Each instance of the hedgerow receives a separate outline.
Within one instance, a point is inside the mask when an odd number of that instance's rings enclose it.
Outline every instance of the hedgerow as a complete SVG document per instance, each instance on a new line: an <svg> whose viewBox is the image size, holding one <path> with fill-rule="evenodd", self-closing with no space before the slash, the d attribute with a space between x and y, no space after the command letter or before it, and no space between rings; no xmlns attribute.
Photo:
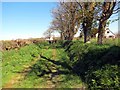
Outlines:
<svg viewBox="0 0 120 90"><path fill-rule="evenodd" d="M77 41L78 42L74 41L76 42L71 42L71 45L70 43L68 47L67 45L67 52L70 59L70 64L72 67L74 72L75 72L82 78L85 83L87 83L88 87L92 89L95 88L116 88L120 87L120 71L119 73L120 65L119 67L120 61L120 48L119 46L105 45L90 44L88 43L85 44L81 42Z"/></svg>

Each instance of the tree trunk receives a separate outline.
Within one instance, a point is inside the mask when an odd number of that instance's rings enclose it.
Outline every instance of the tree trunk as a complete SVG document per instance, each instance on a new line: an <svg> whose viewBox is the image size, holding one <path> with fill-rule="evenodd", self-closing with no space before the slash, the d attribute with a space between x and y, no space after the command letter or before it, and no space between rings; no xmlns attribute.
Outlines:
<svg viewBox="0 0 120 90"><path fill-rule="evenodd" d="M97 42L98 44L102 44L103 32L102 34L103 29L102 31L103 27L102 29L102 24L100 24L98 30L98 41Z"/></svg>
<svg viewBox="0 0 120 90"><path fill-rule="evenodd" d="M88 30L87 29L87 25L85 21L83 21L83 27L84 39L84 43L88 42L87 41L87 36Z"/></svg>
<svg viewBox="0 0 120 90"><path fill-rule="evenodd" d="M60 32L60 39L63 40L64 40L64 37L63 32Z"/></svg>
<svg viewBox="0 0 120 90"><path fill-rule="evenodd" d="M114 8L116 4L116 2L104 2L103 7L103 11L100 21L98 31L98 39L97 43L100 44L102 44L103 32L104 32L107 20L109 19L113 12Z"/></svg>
<svg viewBox="0 0 120 90"><path fill-rule="evenodd" d="M88 31L84 30L84 43L88 42L87 41L87 32Z"/></svg>
<svg viewBox="0 0 120 90"><path fill-rule="evenodd" d="M103 35L104 33L107 20L103 21L100 21L99 27L98 30L98 39L97 43L99 44L103 44Z"/></svg>

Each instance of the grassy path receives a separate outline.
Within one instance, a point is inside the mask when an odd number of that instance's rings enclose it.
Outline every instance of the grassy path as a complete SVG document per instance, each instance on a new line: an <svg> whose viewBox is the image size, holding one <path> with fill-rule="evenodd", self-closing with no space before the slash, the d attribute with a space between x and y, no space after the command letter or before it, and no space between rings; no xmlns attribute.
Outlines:
<svg viewBox="0 0 120 90"><path fill-rule="evenodd" d="M27 71L28 72L30 70L30 66L36 62L37 59L38 61L40 50L40 49L37 45L33 44L29 45L24 47L22 47L18 50L14 50L6 51L3 52L2 69L2 87L5 88L10 88L14 87L13 85L18 82L21 78L23 78Z"/></svg>
<svg viewBox="0 0 120 90"><path fill-rule="evenodd" d="M89 84L91 88L98 84L103 80L104 81L102 85L106 85L110 86L111 82L111 85L116 84L116 87L119 83L118 78L119 78L118 73L119 75L119 65L118 67L119 61L119 52L120 48L117 46L113 46L103 45L105 46L92 45L88 46L83 44L80 45L79 42L77 46L77 44L74 44L76 45L71 47L71 51L69 52L65 52L64 48L55 48L55 46L43 45L40 46L35 44L32 44L28 46L22 47L20 49L16 50L5 51L3 52L2 69L2 87L5 88L77 88L84 89L88 87ZM117 78L115 78L116 82L115 82L110 78L114 76ZM103 75L107 75L107 77L105 76L101 76ZM70 57L75 57L71 59L70 58ZM81 46L79 48L78 45L79 45ZM83 57L78 57L78 56L82 56ZM75 61L77 60L78 62Z"/></svg>
<svg viewBox="0 0 120 90"><path fill-rule="evenodd" d="M67 64L66 61L68 58L66 54L62 48L58 49L54 49L48 48L50 49L41 49L40 53L41 51L42 53L40 54L44 56L42 57L38 57L32 61L28 61L29 64L22 65L24 66L24 68L12 76L4 86L4 88L77 88L75 87L81 88L83 86L82 82L79 78L79 77L70 72Z"/></svg>
<svg viewBox="0 0 120 90"><path fill-rule="evenodd" d="M53 60L56 60L56 49L54 49L52 50Z"/></svg>
<svg viewBox="0 0 120 90"><path fill-rule="evenodd" d="M49 75L49 77L47 79L47 85L46 83L47 86L46 87L50 88L54 88L55 87L55 83L51 80L55 77L55 74L53 74ZM52 59L55 60L56 60L56 49L52 49ZM53 66L50 68L52 68L52 72L56 71L56 70L55 66L51 65Z"/></svg>
<svg viewBox="0 0 120 90"><path fill-rule="evenodd" d="M15 72L14 74L10 79L3 87L4 88L16 88L17 87L24 82L24 81L28 76L32 69L32 66L36 64L38 61L39 63L40 57L41 56L37 57L34 61L30 62L28 63L30 64L26 64L22 66L24 67L22 71L19 72L19 70L16 74ZM51 50L46 49L42 49L41 51L42 53L41 54L45 55L52 58L53 59L57 58L56 57L56 50L54 49L49 49ZM50 88L55 87L54 83L52 83L51 78L51 77L47 77L49 78L46 78L46 86L44 86L49 88L52 87ZM50 52L51 55L49 55ZM38 88L40 88L39 86Z"/></svg>
<svg viewBox="0 0 120 90"><path fill-rule="evenodd" d="M11 81L7 81L9 82L2 88L14 88L14 84L20 83L19 82L23 79L24 79L27 74L31 71L31 66L35 64L37 62L38 58L41 58L39 57L33 61L29 63L31 64L27 65L24 65L24 67L23 71L15 74L10 80Z"/></svg>

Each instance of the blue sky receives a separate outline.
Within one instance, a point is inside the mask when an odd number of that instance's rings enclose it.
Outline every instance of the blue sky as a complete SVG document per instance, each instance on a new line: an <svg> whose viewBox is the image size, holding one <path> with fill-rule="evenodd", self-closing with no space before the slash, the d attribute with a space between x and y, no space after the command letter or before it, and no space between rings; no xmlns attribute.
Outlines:
<svg viewBox="0 0 120 90"><path fill-rule="evenodd" d="M23 38L38 37L44 36L43 35L43 33L49 28L50 24L50 23L52 20L51 10L55 7L56 7L56 3L54 2L28 2L24 3L20 2L7 2L5 3L6 2L2 3L2 32L1 30L2 34L1 37L5 39Z"/></svg>
<svg viewBox="0 0 120 90"><path fill-rule="evenodd" d="M42 37L44 32L49 28L50 24L50 23L52 20L51 10L57 5L56 2L2 2L2 29L0 37L0 39L10 39L23 38L27 38ZM114 32L115 34L118 30L118 22L113 22L115 23L110 24L110 30ZM116 16L112 16L112 19L116 18Z"/></svg>

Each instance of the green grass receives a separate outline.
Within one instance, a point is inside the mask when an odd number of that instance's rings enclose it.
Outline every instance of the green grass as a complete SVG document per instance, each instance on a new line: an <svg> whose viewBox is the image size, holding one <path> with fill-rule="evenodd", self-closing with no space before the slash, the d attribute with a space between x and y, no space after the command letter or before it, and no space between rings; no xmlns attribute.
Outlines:
<svg viewBox="0 0 120 90"><path fill-rule="evenodd" d="M45 87L47 82L46 83L46 78L45 77L41 77L37 76L43 71L41 70L46 70L47 68L45 66L46 63L49 63L50 66L50 63L43 59L39 58L37 62L32 66L32 71L29 73L27 75L24 79L23 81L22 79L20 83L19 81L19 83L15 85L15 87L22 88L41 88ZM48 58L52 58L52 49L43 49L45 48L41 49L41 54L46 56Z"/></svg>
<svg viewBox="0 0 120 90"><path fill-rule="evenodd" d="M40 50L36 45L32 44L24 47L23 47L20 49L16 51L16 50L5 51L4 50L3 55L2 59L3 57L2 66L2 77L3 75L2 82L2 86L4 86L17 72L21 72L24 68L24 65L29 65L30 63L31 62L38 58L40 51Z"/></svg>
<svg viewBox="0 0 120 90"><path fill-rule="evenodd" d="M57 71L55 70L58 69L66 73L59 73L61 74L54 76L56 77L53 77L51 81L54 86L54 87L59 88L66 88L64 87L69 88L82 87L83 85L82 81L80 80L78 76L73 73L66 68L60 64L58 63L57 65L44 59L40 58L40 60L35 63L37 64L33 65L32 70L25 78L24 80L20 80L22 81L14 86L16 87L23 88L34 88L32 87L37 88L35 87L40 88L49 88L52 86L48 84L50 83L47 82L49 78L52 74L53 73ZM57 61L60 62L65 63L68 58L66 58L66 54L67 55L64 51L64 49L56 49L56 60L53 61ZM52 54L53 49L49 49L49 50L44 49L41 51L45 52L41 55L45 55L48 58L52 58L51 52ZM43 76L39 77L38 75L40 75L43 70L49 71L48 68L50 69L51 69L52 73L47 74L46 74ZM46 67L46 63L48 66L48 67L47 69ZM53 69L53 65L55 69L54 71Z"/></svg>
<svg viewBox="0 0 120 90"><path fill-rule="evenodd" d="M109 41L111 42L101 45L99 45L91 43L87 43L85 44L78 41L74 41L72 45L71 43L68 49L67 47L67 52L69 57L70 57L71 64L78 75L79 75L83 82L85 82L89 88L93 89L94 88L117 88L118 90L120 83L120 71L119 73L120 65L119 67L120 61L120 47L117 43L117 46L116 43L110 43L115 41Z"/></svg>
<svg viewBox="0 0 120 90"><path fill-rule="evenodd" d="M25 66L27 66L32 65L31 67L31 71L26 73L28 74L23 78L21 80L13 86L16 88L48 88L52 87L59 88L80 88L84 87L93 88L108 88L112 86L113 88L116 87L118 88L120 83L120 75L119 68L120 68L118 64L120 63L119 58L120 47L118 43L118 39L113 40L111 39L104 40L104 44L102 45L97 45L95 41L97 40L93 39L92 39L91 43L88 43L84 44L83 42L79 41L74 41L72 42L73 44L64 48L61 47L63 46L59 43L51 45L50 45L46 42L35 44L31 44L27 46L23 47L22 47L18 50L3 51L3 56L2 65L3 69L2 73L4 77L2 78L3 86L13 77L17 74L25 69L24 65ZM33 65L31 63L32 62L34 61L37 60ZM53 51L57 55L53 56ZM67 51L64 50L68 49L67 50ZM42 55L41 56L41 57L38 56Z"/></svg>

